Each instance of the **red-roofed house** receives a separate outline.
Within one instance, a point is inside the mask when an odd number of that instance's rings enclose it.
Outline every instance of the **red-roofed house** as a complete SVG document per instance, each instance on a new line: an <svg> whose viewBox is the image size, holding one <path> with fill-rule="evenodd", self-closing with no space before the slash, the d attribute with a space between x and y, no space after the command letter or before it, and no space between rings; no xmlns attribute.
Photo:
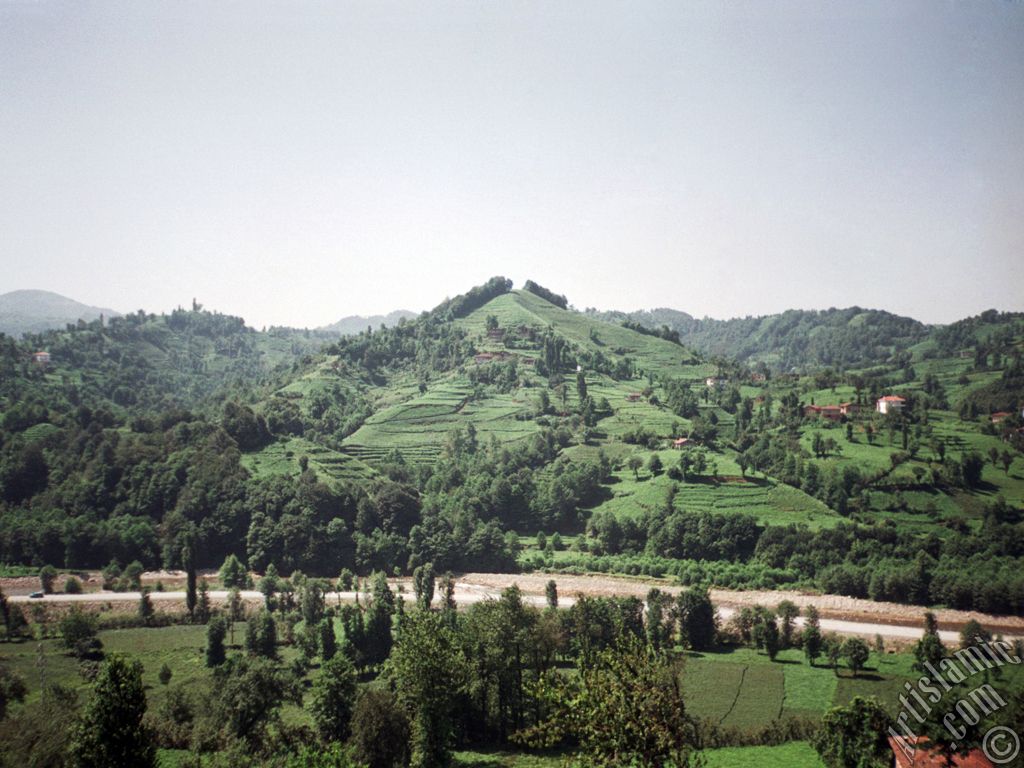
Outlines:
<svg viewBox="0 0 1024 768"><path fill-rule="evenodd" d="M690 439L685 437L681 437L674 440L673 445L674 448L680 449L684 447L690 443Z"/></svg>
<svg viewBox="0 0 1024 768"><path fill-rule="evenodd" d="M51 360L51 354L47 351L38 351L33 354L33 362L41 366L45 366L49 364Z"/></svg>
<svg viewBox="0 0 1024 768"><path fill-rule="evenodd" d="M896 413L901 412L906 402L905 398L894 395L888 395L878 399L876 403L876 411L883 414Z"/></svg>
<svg viewBox="0 0 1024 768"><path fill-rule="evenodd" d="M855 414L861 410L861 405L854 402L848 402L844 403L840 403L840 414L849 416Z"/></svg>
<svg viewBox="0 0 1024 768"><path fill-rule="evenodd" d="M804 410L805 417L812 418L824 418L832 421L836 421L840 420L842 414L840 406L834 405L825 405L821 406L815 405L807 405Z"/></svg>
<svg viewBox="0 0 1024 768"><path fill-rule="evenodd" d="M912 737L901 740L891 735L888 740L894 755L894 768L946 768L947 764L944 757L939 753L927 751L928 740L923 737ZM978 748L962 756L958 755L953 757L952 764L955 768L994 768L995 764Z"/></svg>
<svg viewBox="0 0 1024 768"><path fill-rule="evenodd" d="M1000 411L1001 412L996 412L991 415L991 423L996 424L1000 423L1012 415L1010 412Z"/></svg>

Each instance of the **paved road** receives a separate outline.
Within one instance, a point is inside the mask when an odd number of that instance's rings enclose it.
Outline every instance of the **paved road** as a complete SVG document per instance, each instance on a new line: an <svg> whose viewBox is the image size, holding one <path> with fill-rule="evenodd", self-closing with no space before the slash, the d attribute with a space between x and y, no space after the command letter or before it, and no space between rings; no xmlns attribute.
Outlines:
<svg viewBox="0 0 1024 768"><path fill-rule="evenodd" d="M888 639L913 640L920 638L923 632L922 628L888 624L822 618L819 623L823 631L874 638L876 634ZM16 603L65 604L139 601L139 592L104 592L77 594L51 594L38 599L25 596L9 596L9 600ZM501 592L470 584L457 583L455 597L458 604L463 606L487 600L497 600ZM150 591L150 597L154 603L165 602L185 602L185 591ZM328 603L355 602L360 593L353 592L332 592L325 595ZM541 607L547 604L544 595L523 594L524 603ZM208 594L212 602L224 602L229 598L229 591L211 590ZM245 590L240 593L247 602L262 601L263 596L259 591ZM956 631L942 630L939 635L944 642L955 643L959 641L959 635ZM736 609L719 605L718 612L723 621L727 621L735 615ZM566 607L575 604L575 597L559 597L559 606ZM804 620L798 617L796 623L801 626ZM1009 640L1017 638L1008 635ZM412 599L410 594L405 599Z"/></svg>

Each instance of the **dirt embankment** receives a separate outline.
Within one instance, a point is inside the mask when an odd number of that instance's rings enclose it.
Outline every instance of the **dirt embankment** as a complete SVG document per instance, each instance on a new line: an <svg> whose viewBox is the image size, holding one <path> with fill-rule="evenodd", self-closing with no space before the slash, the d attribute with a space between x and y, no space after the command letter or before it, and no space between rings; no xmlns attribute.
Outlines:
<svg viewBox="0 0 1024 768"><path fill-rule="evenodd" d="M814 604L822 617L853 622L918 627L922 625L925 608L835 595L812 594L794 591L742 591L712 589L710 593L715 606L734 608L757 605L772 607L787 599L802 609ZM648 580L602 575L535 574L504 574L470 573L460 578L459 582L489 590L499 590L515 582L527 594L543 594L548 580L555 580L560 595L613 596L635 596L643 598L652 586L676 595L682 589L666 581ZM957 631L970 619L974 619L993 632L1017 636L1024 635L1024 617L983 614L979 612L948 609L934 610L942 629Z"/></svg>
<svg viewBox="0 0 1024 768"><path fill-rule="evenodd" d="M923 607L872 601L836 595L813 594L794 591L741 591L713 589L710 596L725 618L742 607L758 605L773 607L788 599L802 609L814 604L822 618L847 623L851 632L858 632L857 625L870 628L871 634L880 630L878 625L919 629L923 625ZM555 580L560 597L571 598L580 595L595 597L632 596L644 599L652 586L674 595L683 589L666 580L603 575L467 573L457 578L459 602L467 604L497 596L503 588L516 584L537 603L543 598L548 581ZM55 583L55 595L45 600L47 608L57 608L56 603L102 604L107 611L124 612L136 609L137 593L114 593L101 591L102 578L98 572L79 574L86 595L62 596L65 575ZM1024 617L991 615L970 611L942 609L935 611L941 629L951 633L958 632L968 620L974 619L994 633L1018 637L1024 636ZM184 611L185 573L180 571L147 572L142 579L144 586L155 587L159 581L167 592L152 592L152 598L160 611ZM24 596L40 589L38 577L0 579L0 586L8 596ZM259 592L243 592L243 600L254 607L263 602ZM224 601L228 594L215 585L210 594L214 602ZM407 594L412 592L408 578L390 580L396 588L400 583ZM330 594L329 600L354 600L356 594ZM216 578L216 572L208 571L200 575L211 581ZM890 634L902 636L908 633L894 629ZM848 631L836 624L837 631Z"/></svg>

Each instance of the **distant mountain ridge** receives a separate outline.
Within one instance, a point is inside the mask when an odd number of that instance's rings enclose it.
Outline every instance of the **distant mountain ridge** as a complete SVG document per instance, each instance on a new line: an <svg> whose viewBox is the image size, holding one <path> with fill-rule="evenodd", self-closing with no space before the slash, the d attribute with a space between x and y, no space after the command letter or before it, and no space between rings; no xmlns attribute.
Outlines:
<svg viewBox="0 0 1024 768"><path fill-rule="evenodd" d="M62 328L69 323L76 323L79 319L89 322L98 319L102 315L108 318L122 315L113 309L90 306L50 291L26 289L14 291L0 295L0 332L15 337L30 333L39 333L47 330Z"/></svg>
<svg viewBox="0 0 1024 768"><path fill-rule="evenodd" d="M347 316L334 323L320 327L316 330L346 335L353 335L365 331L367 327L379 328L382 324L393 328L402 318L407 320L417 317L417 313L406 310L396 310L384 315L361 316L357 315Z"/></svg>

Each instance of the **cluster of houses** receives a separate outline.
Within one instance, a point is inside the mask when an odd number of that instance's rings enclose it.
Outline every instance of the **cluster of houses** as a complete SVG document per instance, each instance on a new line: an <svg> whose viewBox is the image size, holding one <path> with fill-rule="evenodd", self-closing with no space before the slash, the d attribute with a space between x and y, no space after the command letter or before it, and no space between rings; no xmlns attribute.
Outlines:
<svg viewBox="0 0 1024 768"><path fill-rule="evenodd" d="M804 416L810 418L820 418L832 421L838 421L845 417L850 417L863 411L866 406L852 402L846 402L836 405L807 405L804 409ZM904 409L906 399L895 395L888 395L877 399L875 409L878 413L885 414L899 413Z"/></svg>

